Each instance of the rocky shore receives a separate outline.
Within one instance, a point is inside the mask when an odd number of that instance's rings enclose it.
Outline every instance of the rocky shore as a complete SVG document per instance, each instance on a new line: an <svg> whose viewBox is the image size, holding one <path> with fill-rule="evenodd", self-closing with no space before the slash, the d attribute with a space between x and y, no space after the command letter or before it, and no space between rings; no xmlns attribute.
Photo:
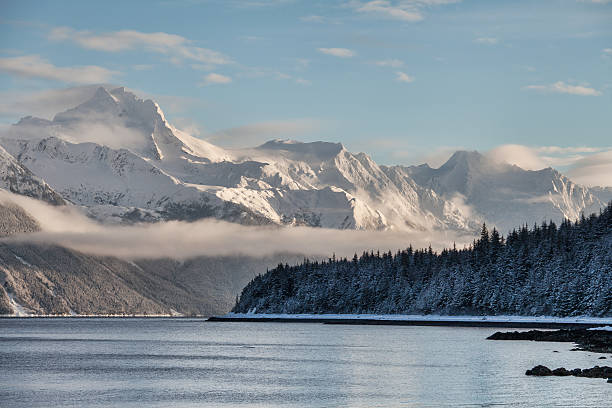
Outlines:
<svg viewBox="0 0 612 408"><path fill-rule="evenodd" d="M513 332L497 332L489 337L490 340L526 340L537 341L560 342L575 342L577 346L575 350L579 350L600 353L612 353L612 331L600 330L578 329L560 329L562 330L549 331L533 330L522 332L515 331Z"/></svg>
<svg viewBox="0 0 612 408"><path fill-rule="evenodd" d="M601 378L608 379L608 382L612 383L612 367L606 366L601 367L599 366L595 366L591 368L583 369L575 368L577 369L568 370L563 367L552 370L547 367L542 365L538 365L531 369L526 371L525 375L532 376L571 376L593 378Z"/></svg>

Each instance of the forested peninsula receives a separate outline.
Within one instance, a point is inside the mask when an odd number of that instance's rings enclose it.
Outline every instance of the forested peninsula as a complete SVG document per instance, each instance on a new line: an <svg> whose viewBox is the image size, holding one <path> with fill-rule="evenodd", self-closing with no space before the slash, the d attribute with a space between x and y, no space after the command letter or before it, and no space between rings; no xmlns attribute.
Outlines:
<svg viewBox="0 0 612 408"><path fill-rule="evenodd" d="M365 252L350 259L333 257L323 262L307 260L297 266L281 265L253 279L243 290L232 311L238 313L382 314L508 315L592 316L603 317L612 316L612 202L597 215L583 216L576 222L565 220L559 226L551 221L530 227L524 226L513 230L504 238L495 228L490 232L484 224L480 236L468 248L454 248L436 252L431 248L415 250L411 247L396 253Z"/></svg>

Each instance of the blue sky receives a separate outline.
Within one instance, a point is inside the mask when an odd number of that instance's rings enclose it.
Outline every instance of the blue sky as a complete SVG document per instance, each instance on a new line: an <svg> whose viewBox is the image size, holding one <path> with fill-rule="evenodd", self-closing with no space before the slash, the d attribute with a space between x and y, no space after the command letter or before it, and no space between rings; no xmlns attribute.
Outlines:
<svg viewBox="0 0 612 408"><path fill-rule="evenodd" d="M37 113L44 92L99 83L120 84L159 101L171 122L224 146L254 145L272 138L340 141L353 151L365 151L383 164L409 164L426 160L436 164L456 148L492 150L521 161L527 153L543 163L567 169L588 155L609 152L612 138L612 1L600 0L501 1L482 0L330 1L264 0L109 1L105 2L3 0L0 5L0 122L9 123L28 113ZM513 149L498 150L507 144L519 145Z"/></svg>

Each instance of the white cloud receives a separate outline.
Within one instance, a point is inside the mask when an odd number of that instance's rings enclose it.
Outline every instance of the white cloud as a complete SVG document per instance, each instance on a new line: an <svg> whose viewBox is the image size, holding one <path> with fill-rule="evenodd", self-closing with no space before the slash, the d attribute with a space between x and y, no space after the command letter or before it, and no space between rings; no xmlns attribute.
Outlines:
<svg viewBox="0 0 612 408"><path fill-rule="evenodd" d="M232 81L231 77L215 73L211 73L207 75L206 75L201 85L218 84L228 84L232 82Z"/></svg>
<svg viewBox="0 0 612 408"><path fill-rule="evenodd" d="M48 137L57 137L72 143L78 143L91 142L106 146L115 149L125 148L130 149L139 149L147 147L147 139L145 134L137 128L133 128L127 127L122 124L116 124L106 115L96 115L88 114L83 121L74 122L62 127L54 126L47 126L42 128L38 125L33 125L23 124L19 126L12 126L4 131L0 132L0 138L6 137L23 140L38 140Z"/></svg>
<svg viewBox="0 0 612 408"><path fill-rule="evenodd" d="M612 187L612 150L606 151L587 156L575 162L573 166L571 166L567 172L568 177L577 183L589 186L605 186Z"/></svg>
<svg viewBox="0 0 612 408"><path fill-rule="evenodd" d="M172 121L175 126L182 131L190 135L195 137L199 137L203 134L203 130L201 124L189 118L181 117L175 117Z"/></svg>
<svg viewBox="0 0 612 408"><path fill-rule="evenodd" d="M57 113L78 105L91 98L100 85L85 85L64 89L52 89L34 92L16 91L4 91L0 92L0 116L13 117L22 117L28 115L50 119Z"/></svg>
<svg viewBox="0 0 612 408"><path fill-rule="evenodd" d="M602 186L612 186L612 150L608 147L597 147L579 146L575 147L541 146L535 147L513 144L509 144L496 147L485 154L495 161L513 164L527 170L538 170L548 167L558 168L562 167L568 169L563 172L576 183L591 186L597 185Z"/></svg>
<svg viewBox="0 0 612 408"><path fill-rule="evenodd" d="M486 155L495 161L500 162L504 162L515 165L527 170L537 170L548 167L549 165L545 160L538 155L535 149L527 146L515 144L507 144L505 145L499 146L487 152Z"/></svg>
<svg viewBox="0 0 612 408"><path fill-rule="evenodd" d="M38 55L26 55L16 57L0 58L0 70L18 76L32 78L39 78L52 80L69 83L76 83L80 84L108 82L120 73L97 66L82 66L62 67L56 66Z"/></svg>
<svg viewBox="0 0 612 408"><path fill-rule="evenodd" d="M184 60L195 61L209 67L231 63L230 59L221 53L213 50L194 46L191 41L181 36L162 32L146 33L133 30L123 30L99 34L95 34L89 31L80 31L67 27L57 27L50 31L49 39L56 41L69 41L75 43L84 48L108 52L116 52L141 49L166 55L174 62L179 63Z"/></svg>
<svg viewBox="0 0 612 408"><path fill-rule="evenodd" d="M398 20L408 22L417 22L424 19L423 9L432 7L460 2L462 0L399 0L395 1L385 0L375 0L367 1L351 0L346 5L352 8L358 13L376 16L383 18Z"/></svg>
<svg viewBox="0 0 612 408"><path fill-rule="evenodd" d="M560 93L576 95L585 96L599 96L603 93L591 87L579 85L574 85L568 84L562 81L555 82L557 83L546 85L528 85L523 89L545 92Z"/></svg>
<svg viewBox="0 0 612 408"><path fill-rule="evenodd" d="M280 120L255 123L218 131L208 135L204 138L213 143L225 147L242 147L258 145L275 138L289 138L307 134L315 131L320 128L320 121L313 119L297 119L293 120Z"/></svg>
<svg viewBox="0 0 612 408"><path fill-rule="evenodd" d="M87 253L105 256L114 256L127 259L152 258L165 258L186 259L203 255L220 256L241 254L256 256L262 256L280 253L300 253L312 256L319 255L328 256L332 253L349 257L364 250L393 250L402 249L411 244L416 247L425 247L430 244L437 249L456 241L459 245L470 242L473 237L461 236L447 232L363 231L300 227L260 227L246 226L213 220L203 220L190 223L173 221L131 226L106 226L99 224L84 216L73 206L54 207L37 200L0 191L0 202L11 201L21 206L40 223L42 232L2 238L0 242L29 242L59 245Z"/></svg>
<svg viewBox="0 0 612 408"><path fill-rule="evenodd" d="M416 79L415 78L403 72L399 71L397 71L396 74L397 75L396 79L397 81L409 83L414 81Z"/></svg>
<svg viewBox="0 0 612 408"><path fill-rule="evenodd" d="M357 12L362 13L374 14L383 17L410 22L422 21L424 17L418 9L412 5L407 5L400 3L396 3L394 6L390 1L382 0L373 0L359 5L355 9Z"/></svg>
<svg viewBox="0 0 612 408"><path fill-rule="evenodd" d="M493 37L479 37L474 40L474 42L482 44L490 45L494 45L498 43L498 39Z"/></svg>
<svg viewBox="0 0 612 408"><path fill-rule="evenodd" d="M379 66L386 67L398 68L403 66L404 65L403 61L395 59L389 59L387 60L380 60L375 62L375 64Z"/></svg>
<svg viewBox="0 0 612 408"><path fill-rule="evenodd" d="M353 57L357 54L355 52L349 49L343 48L318 48L317 50L322 53L329 55L331 55L336 57L347 58Z"/></svg>
<svg viewBox="0 0 612 408"><path fill-rule="evenodd" d="M302 85L308 86L312 84L313 83L309 80L301 78L296 78L295 81L297 84Z"/></svg>

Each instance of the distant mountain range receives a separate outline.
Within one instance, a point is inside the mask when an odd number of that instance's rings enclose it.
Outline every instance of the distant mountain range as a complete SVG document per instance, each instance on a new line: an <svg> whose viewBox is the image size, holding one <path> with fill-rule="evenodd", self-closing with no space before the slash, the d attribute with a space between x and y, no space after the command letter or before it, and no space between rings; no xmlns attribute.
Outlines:
<svg viewBox="0 0 612 408"><path fill-rule="evenodd" d="M124 222L196 219L210 217L246 224L304 225L329 228L377 230L393 229L424 230L448 230L473 233L483 221L505 232L513 226L549 220L575 219L582 213L598 211L612 195L612 189L593 189L577 185L554 169L527 171L516 166L494 162L477 152L457 152L438 170L426 166L380 166L364 153L352 154L340 144L325 142L303 143L285 140L273 140L253 149L224 149L180 131L167 122L160 107L153 101L140 99L123 88L108 90L101 86L89 100L72 109L57 114L52 121L30 117L23 118L0 138L0 171L2 188L58 204L65 201L81 207L90 216L104 222Z"/></svg>

